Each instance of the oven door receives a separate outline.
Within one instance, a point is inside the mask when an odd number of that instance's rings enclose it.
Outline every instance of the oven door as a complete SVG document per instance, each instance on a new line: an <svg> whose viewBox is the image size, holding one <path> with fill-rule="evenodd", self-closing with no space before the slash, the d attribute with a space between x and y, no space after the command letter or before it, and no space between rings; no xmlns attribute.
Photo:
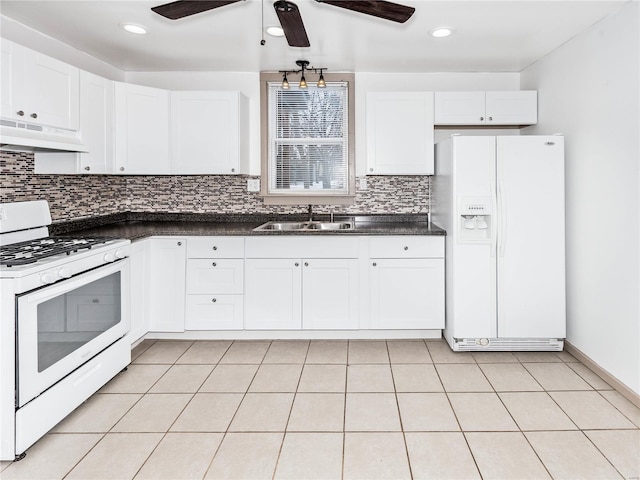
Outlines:
<svg viewBox="0 0 640 480"><path fill-rule="evenodd" d="M24 405L126 334L130 329L129 306L129 258L121 260L18 297L17 304L17 402L19 407Z"/></svg>

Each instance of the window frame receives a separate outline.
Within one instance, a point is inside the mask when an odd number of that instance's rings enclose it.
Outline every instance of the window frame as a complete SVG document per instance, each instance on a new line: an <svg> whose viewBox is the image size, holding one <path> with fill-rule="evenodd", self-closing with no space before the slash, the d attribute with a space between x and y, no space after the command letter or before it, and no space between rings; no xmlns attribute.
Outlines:
<svg viewBox="0 0 640 480"><path fill-rule="evenodd" d="M268 110L269 100L269 83L282 81L282 74L277 72L261 72L260 76L261 114L261 188L260 195L266 205L352 205L355 199L355 75L351 73L324 73L324 77L327 82L345 82L349 85L347 89L348 109L348 141L347 178L348 186L347 193L341 194L333 193L315 194L310 191L306 191L296 194L268 193L269 177L269 114ZM289 83L294 83L298 78L294 75ZM313 77L313 72L307 72L307 76Z"/></svg>

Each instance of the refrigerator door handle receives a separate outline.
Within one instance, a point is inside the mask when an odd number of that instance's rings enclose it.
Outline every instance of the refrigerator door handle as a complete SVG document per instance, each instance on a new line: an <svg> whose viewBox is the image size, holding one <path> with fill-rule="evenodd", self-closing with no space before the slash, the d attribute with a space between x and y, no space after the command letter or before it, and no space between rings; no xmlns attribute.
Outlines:
<svg viewBox="0 0 640 480"><path fill-rule="evenodd" d="M498 237L498 245L497 247L499 256L504 258L506 247L506 223L505 219L506 203L504 188L501 181L501 161L498 159L497 191L498 195L498 224L499 228Z"/></svg>
<svg viewBox="0 0 640 480"><path fill-rule="evenodd" d="M497 231L498 227L498 223L497 222L499 217L497 207L497 199L496 190L495 179L492 175L490 182L491 195L492 203L492 211L493 213L491 223L491 244L490 257L493 258L496 256L497 248L497 239L498 235Z"/></svg>

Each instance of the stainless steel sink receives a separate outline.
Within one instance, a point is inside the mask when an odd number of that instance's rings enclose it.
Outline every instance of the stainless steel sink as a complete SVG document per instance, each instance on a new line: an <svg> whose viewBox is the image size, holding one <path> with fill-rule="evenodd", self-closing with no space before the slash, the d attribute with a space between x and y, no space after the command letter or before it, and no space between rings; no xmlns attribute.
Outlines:
<svg viewBox="0 0 640 480"><path fill-rule="evenodd" d="M355 227L351 221L334 222L308 221L306 222L284 222L270 221L255 228L254 231L306 231L310 232L323 231L338 231L351 230Z"/></svg>

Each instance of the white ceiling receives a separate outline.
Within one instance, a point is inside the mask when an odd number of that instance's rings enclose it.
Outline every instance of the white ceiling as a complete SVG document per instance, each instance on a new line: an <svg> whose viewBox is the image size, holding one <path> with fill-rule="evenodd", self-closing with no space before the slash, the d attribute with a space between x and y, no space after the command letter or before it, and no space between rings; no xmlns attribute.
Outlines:
<svg viewBox="0 0 640 480"><path fill-rule="evenodd" d="M311 44L308 48L289 47L285 39L266 36L266 45L260 46L262 0L248 0L175 21L166 19L152 12L149 8L167 2L159 1L62 1L0 0L1 14L91 55L125 71L259 71L295 68L294 60L301 58L334 71L391 72L518 72L603 18L616 11L628 1L608 0L544 0L462 1L398 0L402 4L414 6L417 11L406 24L398 24L309 0L294 0L300 10ZM139 23L149 28L146 36L131 35L118 26L124 22ZM279 25L271 0L264 0L264 26ZM430 36L429 31L444 25L454 28L456 33L449 38L437 39Z"/></svg>

